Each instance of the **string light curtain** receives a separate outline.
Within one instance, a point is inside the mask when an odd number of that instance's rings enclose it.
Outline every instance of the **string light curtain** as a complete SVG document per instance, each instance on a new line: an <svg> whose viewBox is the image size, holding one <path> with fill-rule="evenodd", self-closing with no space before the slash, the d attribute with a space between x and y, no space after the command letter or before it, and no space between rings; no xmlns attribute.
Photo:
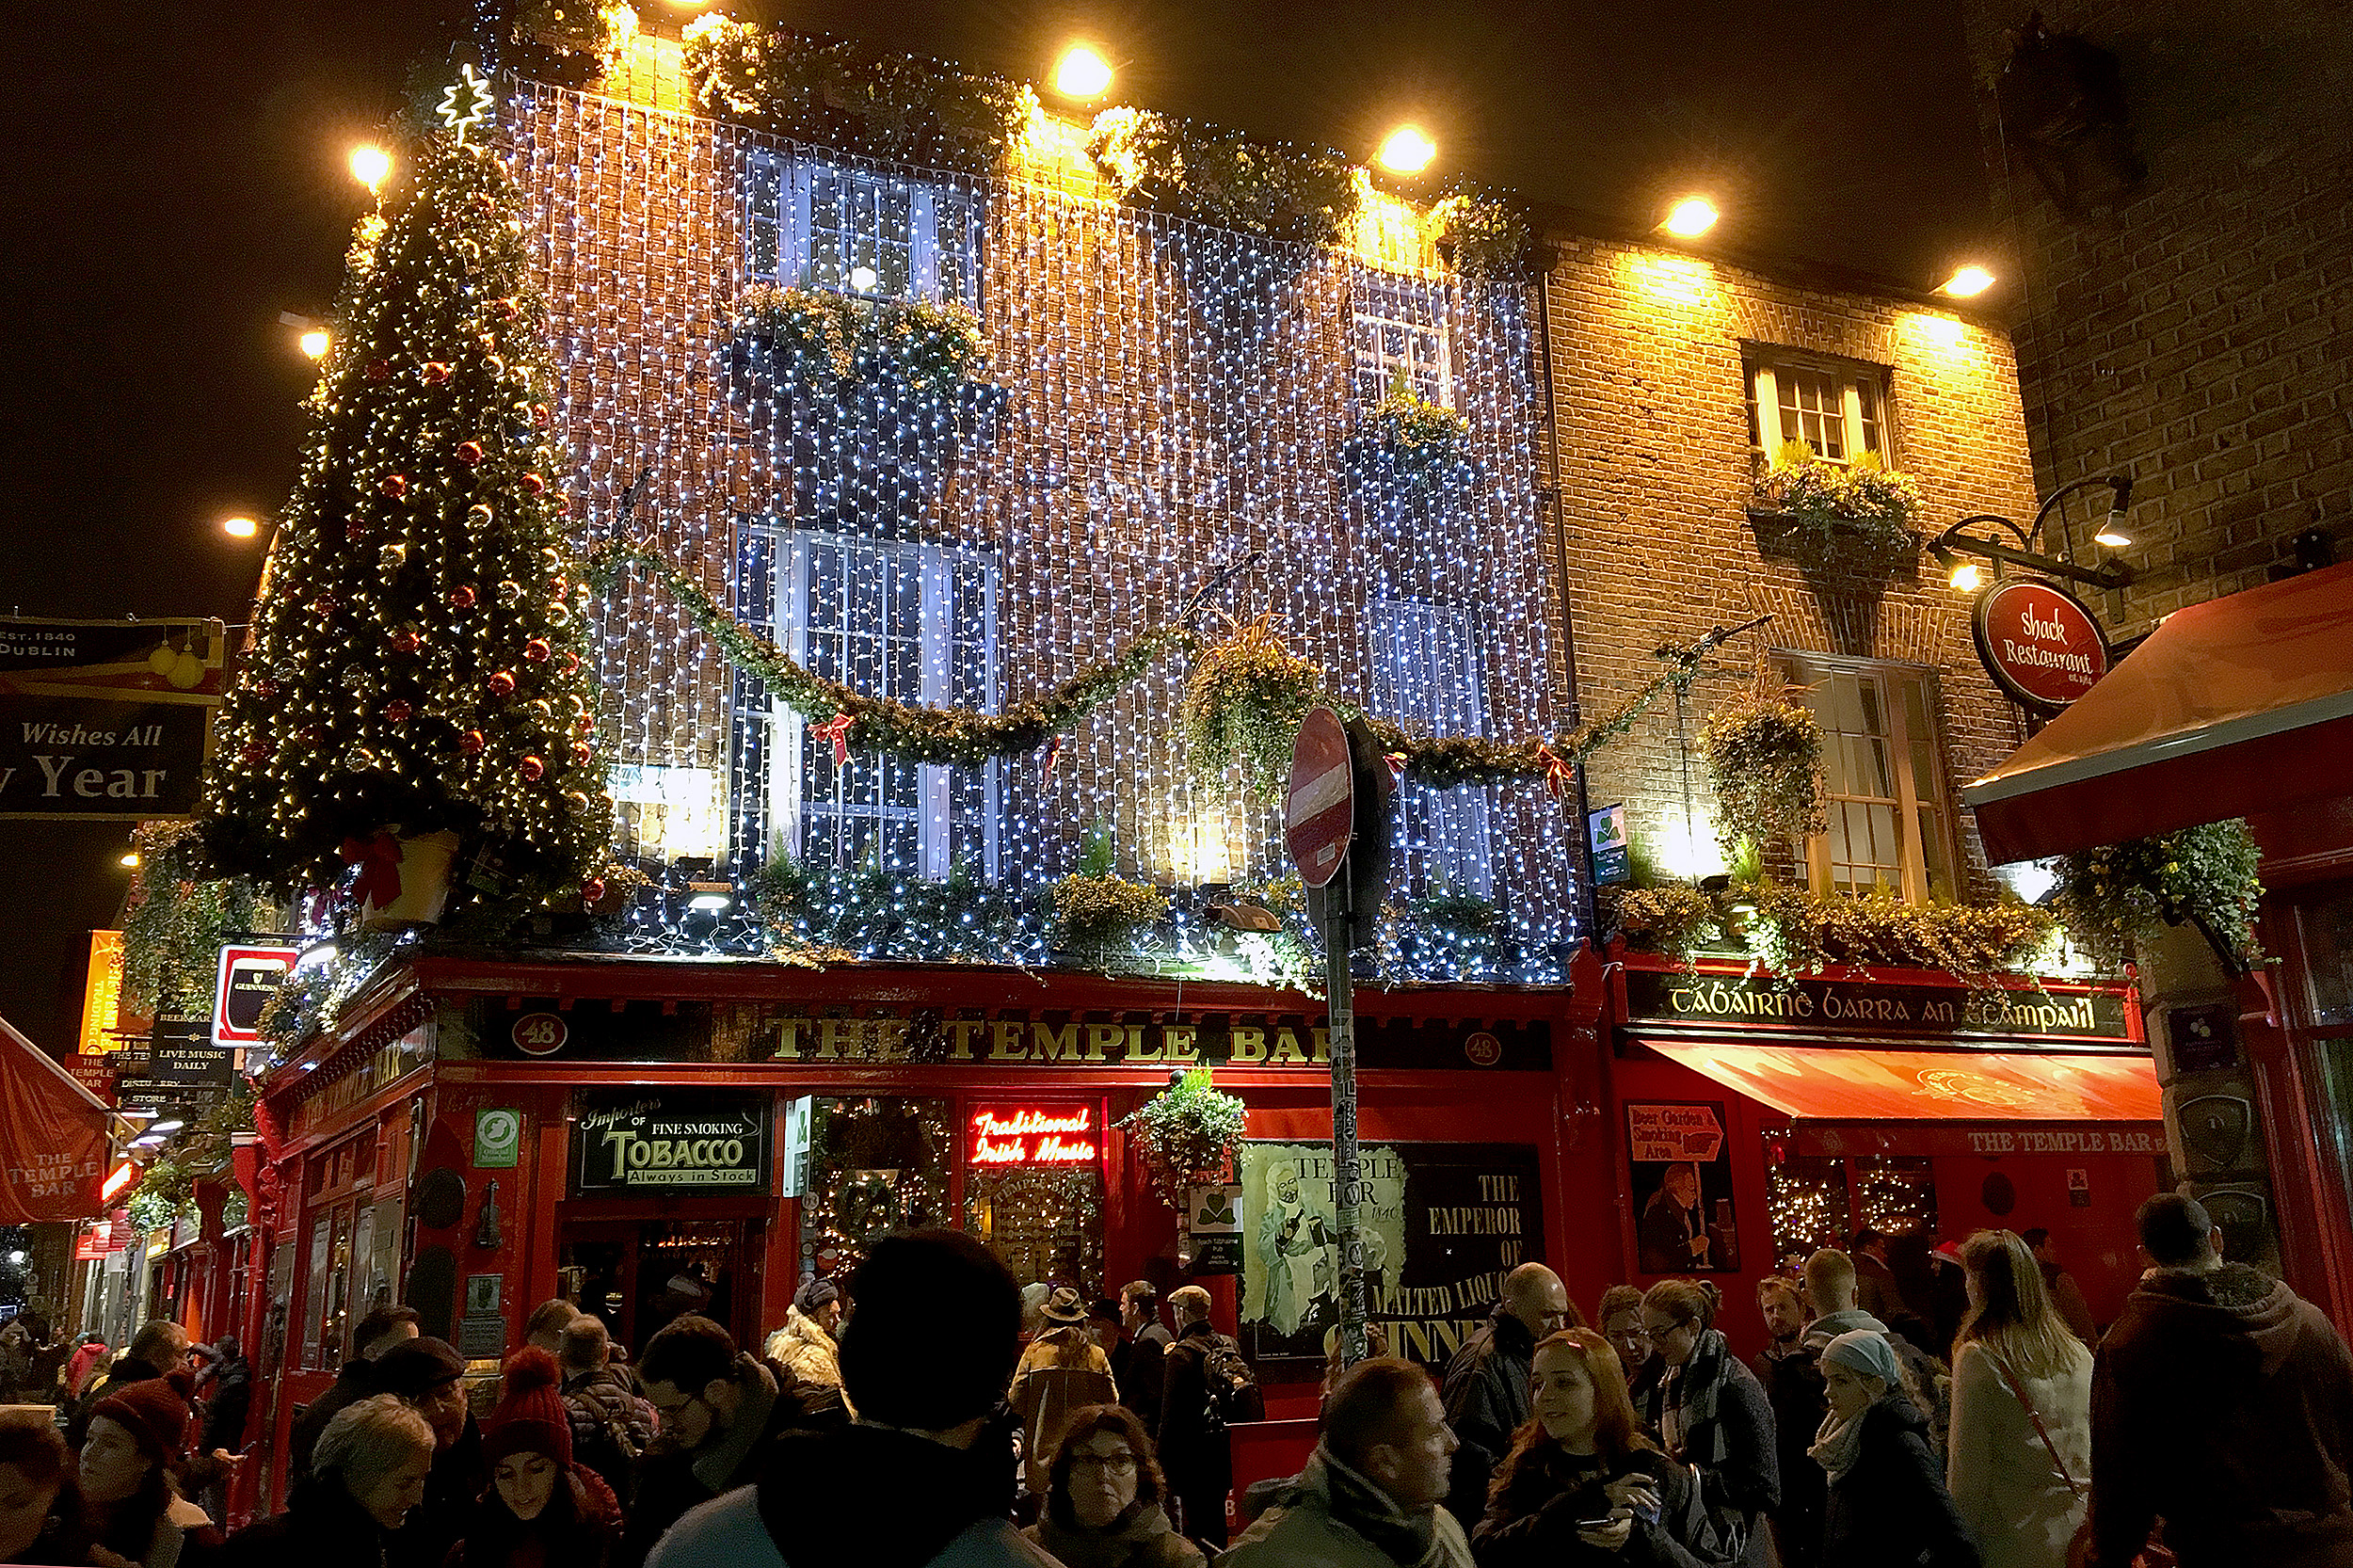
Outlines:
<svg viewBox="0 0 2353 1568"><path fill-rule="evenodd" d="M1409 690L1413 724L1502 738L1562 731L1567 671L1535 450L1544 438L1532 295L1516 285L1388 273L1338 249L1309 250L1118 206L1081 163L1043 136L1008 174L987 180L888 166L589 94L522 83L508 104L517 171L532 203L563 379L556 419L584 473L592 528L612 526L623 489L645 469L635 524L743 621L860 690L991 709L1096 664L1254 549L1265 557L1220 597L1241 618L1271 609L1290 647L1323 667L1336 696L1372 707ZM1272 879L1286 872L1276 806L1190 779L1176 717L1186 661L1170 655L1066 737L1058 755L1001 760L970 773L861 759L855 729L841 768L821 726L779 716L648 573L626 574L598 615L603 713L624 826L642 856L710 852L741 878L776 849L937 878L951 860L1028 889L1073 871L1089 829L1108 826L1122 873L1168 886ZM729 304L763 281L971 303L988 344L984 384L946 399L870 382L831 392L777 375L730 336ZM1464 787L1407 810L1399 853L1412 893L1477 889L1495 901L1530 961L1519 979L1553 979L1573 930L1571 822L1561 804L1533 787ZM1400 298L1426 300L1445 346L1445 392L1469 424L1463 467L1434 477L1392 471L1372 437L1358 312L1393 332ZM831 613L864 618L865 637L815 638ZM819 581L808 561L849 562L845 579Z"/></svg>

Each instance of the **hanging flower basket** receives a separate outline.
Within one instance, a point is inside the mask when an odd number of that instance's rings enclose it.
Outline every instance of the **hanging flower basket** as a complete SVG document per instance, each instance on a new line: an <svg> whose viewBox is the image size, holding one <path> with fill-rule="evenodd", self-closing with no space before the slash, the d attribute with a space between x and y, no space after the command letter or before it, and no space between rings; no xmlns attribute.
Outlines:
<svg viewBox="0 0 2353 1568"><path fill-rule="evenodd" d="M1285 648L1269 613L1236 628L1229 638L1203 652L1189 676L1180 713L1194 777L1211 784L1239 758L1251 789L1271 799L1285 787L1298 727L1321 693L1323 670Z"/></svg>
<svg viewBox="0 0 2353 1568"><path fill-rule="evenodd" d="M755 284L739 295L730 315L734 333L775 377L818 392L840 396L862 388L889 386L920 402L952 404L969 387L985 384L987 344L978 317L961 303L922 300L864 300L824 290Z"/></svg>
<svg viewBox="0 0 2353 1568"><path fill-rule="evenodd" d="M1352 444L1376 459L1388 474L1410 488L1419 488L1440 482L1468 467L1468 423L1464 414L1419 396L1400 381L1375 406L1367 430Z"/></svg>
<svg viewBox="0 0 2353 1568"><path fill-rule="evenodd" d="M2254 927L2264 886L2258 874L2261 852L2245 819L2233 819L2066 856L2056 862L2059 882L2053 906L2085 948L2106 959L2121 959L2130 941L2187 921L2201 926L2219 947L2248 965L2260 961L2263 952Z"/></svg>
<svg viewBox="0 0 2353 1568"><path fill-rule="evenodd" d="M1246 1108L1240 1098L1214 1089L1212 1069L1202 1067L1187 1071L1176 1083L1116 1124L1134 1145L1157 1194L1172 1209L1184 1212L1187 1188L1227 1180L1246 1126Z"/></svg>
<svg viewBox="0 0 2353 1568"><path fill-rule="evenodd" d="M1793 556L1809 565L1891 566L1915 556L1920 543L1919 518L1925 505L1915 479L1887 468L1876 453L1864 453L1843 465L1821 460L1803 440L1785 441L1757 485L1750 511L1761 525L1772 524Z"/></svg>
<svg viewBox="0 0 2353 1568"><path fill-rule="evenodd" d="M1827 822L1822 799L1823 735L1816 716L1804 706L1773 698L1752 696L1717 712L1704 725L1699 738L1719 806L1717 838L1728 856L1736 856L1742 841L1761 847L1822 831Z"/></svg>
<svg viewBox="0 0 2353 1568"><path fill-rule="evenodd" d="M1437 246L1459 276L1483 280L1524 280L1542 269L1544 256L1527 212L1486 186L1458 178L1431 208L1430 219Z"/></svg>

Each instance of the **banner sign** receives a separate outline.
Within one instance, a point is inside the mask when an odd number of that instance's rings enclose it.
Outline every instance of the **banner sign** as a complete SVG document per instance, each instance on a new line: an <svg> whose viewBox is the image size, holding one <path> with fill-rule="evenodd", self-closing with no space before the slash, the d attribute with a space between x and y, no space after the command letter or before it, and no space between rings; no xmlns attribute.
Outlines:
<svg viewBox="0 0 2353 1568"><path fill-rule="evenodd" d="M1545 1256L1540 1161L1533 1145L1468 1144L1365 1144L1360 1157L1369 1196L1359 1212L1369 1320L1386 1325L1392 1354L1441 1367L1486 1320L1511 1269ZM1337 1326L1337 1248L1330 1144L1243 1143L1240 1159L1241 1324L1244 1348L1254 1359L1323 1359Z"/></svg>
<svg viewBox="0 0 2353 1568"><path fill-rule="evenodd" d="M583 1095L572 1134L571 1170L574 1194L643 1192L680 1196L699 1192L766 1195L772 1187L771 1120L775 1097L768 1093L731 1091L662 1091L654 1094Z"/></svg>
<svg viewBox="0 0 2353 1568"><path fill-rule="evenodd" d="M189 1017L164 1017L157 1020L152 1036L151 1052L146 1077L174 1088L200 1093L216 1091L225 1095L234 1082L232 1052L211 1042L212 1025L205 1020Z"/></svg>
<svg viewBox="0 0 2353 1568"><path fill-rule="evenodd" d="M218 955L212 1037L216 1045L226 1047L258 1044L263 1040L259 1026L262 1012L299 959L299 949L282 946L224 946Z"/></svg>
<svg viewBox="0 0 2353 1568"><path fill-rule="evenodd" d="M81 1086L110 1107L116 1105L116 1061L112 1055L86 1055L78 1053L60 1060L60 1064Z"/></svg>
<svg viewBox="0 0 2353 1568"><path fill-rule="evenodd" d="M118 930L93 930L90 935L78 1053L88 1058L116 1050L121 1042L113 1032L118 1029L123 969L123 934Z"/></svg>
<svg viewBox="0 0 2353 1568"><path fill-rule="evenodd" d="M1628 969L1625 974L1628 1024L1721 1027L1752 1036L1779 1032L1855 1034L1915 1038L1975 1039L1991 1036L2137 1045L2124 990L2047 985L2044 989L2007 989L1995 997L1955 985L1907 984L1798 977L1780 982L1732 975L1702 975L1693 980L1675 970Z"/></svg>
<svg viewBox="0 0 2353 1568"><path fill-rule="evenodd" d="M134 821L189 816L197 807L210 744L212 711L222 701L225 632L220 623L207 620L90 621L0 616L0 818Z"/></svg>

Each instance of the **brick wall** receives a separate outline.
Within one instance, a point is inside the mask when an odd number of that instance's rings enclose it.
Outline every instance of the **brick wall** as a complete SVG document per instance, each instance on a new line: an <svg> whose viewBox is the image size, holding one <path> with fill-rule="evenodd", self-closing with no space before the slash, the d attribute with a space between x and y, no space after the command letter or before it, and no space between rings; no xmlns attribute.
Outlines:
<svg viewBox="0 0 2353 1568"><path fill-rule="evenodd" d="M1627 803L1630 833L1673 870L1691 870L1686 803L1703 860L1713 860L1711 805L1703 760L1685 744L1710 710L1745 690L1760 646L1926 664L1939 671L1945 760L1955 787L2000 761L2025 736L2014 709L1989 682L1976 658L1966 602L1928 561L1891 577L1810 571L1770 553L1745 514L1753 459L1744 406L1744 343L1833 356L1888 368L1894 464L1921 480L1930 529L1980 510L2029 519L2034 506L2010 344L2002 331L1952 313L1883 299L1803 289L1685 253L1617 243L1568 240L1549 280L1551 375L1557 399L1561 538L1569 582L1581 712L1606 713L1658 671L1651 650L1769 612L1771 626L1726 647L1681 714L1662 702L1625 743L1599 753L1588 769L1593 804ZM1984 891L1982 856L1966 812L1956 812L1976 888Z"/></svg>
<svg viewBox="0 0 2353 1568"><path fill-rule="evenodd" d="M2005 139L1993 91L1979 94L1989 166L2023 270L2023 290L2012 293L2028 427L2044 487L2123 468L2137 482L2123 556L2143 577L2110 605L2114 634L2134 635L2180 606L2261 584L2292 558L2291 537L2315 528L2332 536L2341 558L2353 539L2353 208L2345 194L2353 172L2353 24L2341 9L2284 0L2057 0L2039 6L2047 22L2113 53L2121 66L2133 152L2147 172L2135 185L2105 191L2094 167L2090 198L2063 212L2016 126ZM1993 82L2010 55L2005 32L2024 19L2024 0L1963 0L1969 46L1982 80Z"/></svg>

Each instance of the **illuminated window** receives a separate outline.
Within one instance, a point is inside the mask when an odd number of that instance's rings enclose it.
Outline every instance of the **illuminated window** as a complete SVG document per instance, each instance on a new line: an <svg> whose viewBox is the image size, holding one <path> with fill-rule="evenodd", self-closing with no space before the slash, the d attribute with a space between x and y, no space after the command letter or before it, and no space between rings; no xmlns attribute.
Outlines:
<svg viewBox="0 0 2353 1568"><path fill-rule="evenodd" d="M926 545L798 531L779 536L776 564L776 624L781 647L816 674L876 697L995 712L998 703L995 566L987 556ZM997 876L998 763L973 769L911 763L886 757L854 728L847 734L848 762L837 767L833 740L798 713L774 704L769 792L772 836L784 838L803 863L867 865L938 879L961 863L985 878Z"/></svg>
<svg viewBox="0 0 2353 1568"><path fill-rule="evenodd" d="M763 155L753 160L750 181L750 271L757 279L876 298L953 299L977 308L981 216L975 192L954 184L912 180L895 173Z"/></svg>
<svg viewBox="0 0 2353 1568"><path fill-rule="evenodd" d="M1463 608L1411 600L1385 600L1369 605L1371 711L1417 732L1482 736L1486 728L1482 680L1471 616ZM1406 894L1420 897L1447 891L1485 896L1490 892L1487 789L1474 785L1437 789L1407 779L1398 789L1394 826Z"/></svg>
<svg viewBox="0 0 2353 1568"><path fill-rule="evenodd" d="M1814 712L1824 733L1828 829L1797 847L1814 890L1861 894L1887 888L1911 903L1956 897L1951 811L1935 721L1937 704L1932 672L1919 666L1840 660L1785 652L1777 656L1785 681Z"/></svg>
<svg viewBox="0 0 2353 1568"><path fill-rule="evenodd" d="M1820 458L1844 463L1865 451L1887 456L1885 372L1876 367L1775 353L1752 352L1748 365L1747 410L1751 443L1769 456L1789 440L1803 440Z"/></svg>
<svg viewBox="0 0 2353 1568"><path fill-rule="evenodd" d="M1370 269L1358 269L1353 287L1353 382L1357 402L1369 408L1392 390L1401 376L1409 389L1428 402L1450 406L1449 339L1444 285Z"/></svg>

